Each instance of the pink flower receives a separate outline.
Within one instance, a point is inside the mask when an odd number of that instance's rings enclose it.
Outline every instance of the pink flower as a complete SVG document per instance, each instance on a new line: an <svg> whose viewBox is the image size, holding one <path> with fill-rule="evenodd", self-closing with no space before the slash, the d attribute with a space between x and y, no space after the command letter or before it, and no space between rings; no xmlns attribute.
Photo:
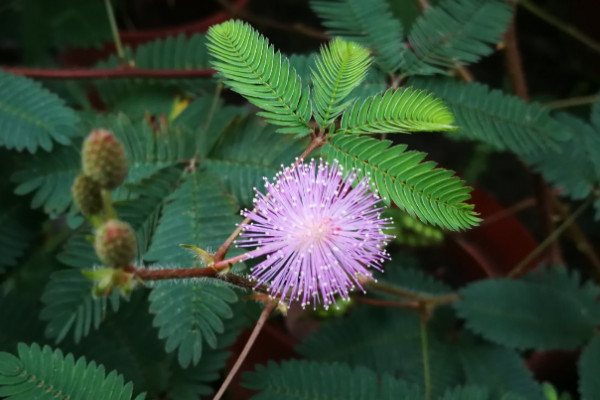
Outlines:
<svg viewBox="0 0 600 400"><path fill-rule="evenodd" d="M267 283L272 295L283 300L289 296L289 302L302 299L302 305L323 303L326 308L334 302L336 293L347 300L351 290L357 287L364 291L360 282L373 279L369 266L381 271L382 263L390 257L384 248L392 237L382 231L389 226L389 220L381 218L382 208L377 206L379 198L366 177L356 183L358 176L356 170L344 175L343 168L335 161L331 167L321 160L318 165L314 160L307 164L301 163L296 166L289 167L277 175L275 185L265 179L266 195L258 192L254 200L255 210L241 212L253 222L244 226L244 230L238 243L240 247L257 247L248 254L249 259L266 255L266 259L253 268L251 275L260 284Z"/></svg>

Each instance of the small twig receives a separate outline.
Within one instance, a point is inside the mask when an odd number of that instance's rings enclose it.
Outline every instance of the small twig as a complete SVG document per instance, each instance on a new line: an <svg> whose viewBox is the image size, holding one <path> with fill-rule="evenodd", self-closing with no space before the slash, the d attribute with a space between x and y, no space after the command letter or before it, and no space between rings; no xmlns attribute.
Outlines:
<svg viewBox="0 0 600 400"><path fill-rule="evenodd" d="M109 22L112 35L117 55L123 65L126 65L125 53L122 45L112 5L111 0L105 0L105 5Z"/></svg>
<svg viewBox="0 0 600 400"><path fill-rule="evenodd" d="M440 305L449 304L459 300L460 299L459 295L455 293L451 293L443 295L426 295L414 292L394 286L389 285L380 282L370 281L366 285L375 290L401 297L404 297L419 303L424 303L432 307Z"/></svg>
<svg viewBox="0 0 600 400"><path fill-rule="evenodd" d="M529 102L530 99L524 72L523 70L521 57L518 45L514 18L505 34L504 39L505 46L504 49L506 68L511 82L514 93L524 101Z"/></svg>
<svg viewBox="0 0 600 400"><path fill-rule="evenodd" d="M271 302L266 305L261 314L250 336L243 349L239 355L235 363L229 372L218 391L212 400L219 400L223 395L249 353L265 323L270 315L277 306L277 302Z"/></svg>
<svg viewBox="0 0 600 400"><path fill-rule="evenodd" d="M387 301L375 299L364 297L357 297L359 296L353 298L357 303L362 303L380 307L389 307L404 308L408 308L418 310L419 308L419 303L415 301L408 301L404 302L394 301Z"/></svg>
<svg viewBox="0 0 600 400"><path fill-rule="evenodd" d="M0 69L6 72L27 77L41 79L70 79L74 80L91 79L139 78L174 79L185 79L211 77L216 71L209 69L179 70L148 69L144 69L133 67L127 67L111 69L59 69L61 70L11 67L0 66Z"/></svg>
<svg viewBox="0 0 600 400"><path fill-rule="evenodd" d="M592 104L600 101L600 97L596 95L590 95L586 96L576 97L558 100L548 102L541 104L545 107L553 109L559 109L580 106Z"/></svg>
<svg viewBox="0 0 600 400"><path fill-rule="evenodd" d="M511 206L491 215L484 218L477 228L495 223L503 219L522 211L532 207L536 205L537 203L536 199L532 197L529 197Z"/></svg>
<svg viewBox="0 0 600 400"><path fill-rule="evenodd" d="M428 346L427 326L427 322L429 317L429 310L425 304L421 304L419 310L420 332L423 367L424 379L425 399L430 400L432 393L432 386L430 368L430 364Z"/></svg>
<svg viewBox="0 0 600 400"><path fill-rule="evenodd" d="M323 32L298 23L284 23L254 15L246 10L235 7L226 0L216 0L226 11L231 17L244 19L258 25L266 26L285 31L297 33L319 40L327 41L331 39L329 35Z"/></svg>
<svg viewBox="0 0 600 400"><path fill-rule="evenodd" d="M600 53L600 43L597 42L592 38L571 25L565 23L538 6L529 0L518 0L516 3L536 16L551 25L580 42L591 49Z"/></svg>
<svg viewBox="0 0 600 400"><path fill-rule="evenodd" d="M576 211L559 226L545 239L521 261L509 272L508 277L514 277L519 275L526 266L543 252L546 247L555 242L565 229L569 227L589 205L591 205L593 201L593 197L591 195Z"/></svg>

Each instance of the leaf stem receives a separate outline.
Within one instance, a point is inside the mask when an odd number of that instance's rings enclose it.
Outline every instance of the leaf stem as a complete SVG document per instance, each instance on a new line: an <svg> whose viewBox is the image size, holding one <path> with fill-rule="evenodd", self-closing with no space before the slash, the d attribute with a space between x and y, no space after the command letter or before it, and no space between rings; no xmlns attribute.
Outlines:
<svg viewBox="0 0 600 400"><path fill-rule="evenodd" d="M354 297L354 300L359 303L367 304L379 307L391 307L400 308L419 309L419 303L415 301L402 301L404 302L396 301L388 301L368 298L366 297Z"/></svg>
<svg viewBox="0 0 600 400"><path fill-rule="evenodd" d="M366 285L375 290L397 296L407 298L415 302L424 303L431 307L434 307L440 305L449 304L459 300L460 296L456 293L452 293L441 295L428 295L415 292L398 287L379 282L371 281L366 283Z"/></svg>
<svg viewBox="0 0 600 400"><path fill-rule="evenodd" d="M532 251L509 272L508 277L513 277L518 276L529 263L542 253L544 249L554 242L583 212L586 208L592 204L594 197L590 195L583 204L547 237Z"/></svg>
<svg viewBox="0 0 600 400"><path fill-rule="evenodd" d="M420 332L421 344L423 367L424 380L425 398L427 400L431 400L432 384L431 379L430 364L428 346L427 326L427 322L429 315L427 305L421 303L419 309Z"/></svg>
<svg viewBox="0 0 600 400"><path fill-rule="evenodd" d="M131 267L129 267L129 272L134 272L136 276L143 280L156 280L175 279L199 277L213 277L223 270L231 266L248 258L248 252L234 257L216 262L212 265L204 268L186 268L164 269L146 269Z"/></svg>
<svg viewBox="0 0 600 400"><path fill-rule="evenodd" d="M548 108L555 109L559 109L579 106L592 104L598 102L600 99L598 95L590 95L588 96L583 96L564 99L557 100L548 102L543 104L543 106Z"/></svg>
<svg viewBox="0 0 600 400"><path fill-rule="evenodd" d="M560 31L568 35L593 50L600 53L600 44L590 37L573 26L562 21L529 0L518 0L516 3L536 16L556 28Z"/></svg>
<svg viewBox="0 0 600 400"><path fill-rule="evenodd" d="M101 191L102 201L103 208L106 220L117 219L118 219L118 216L113 206L111 196L111 191L106 189L102 189Z"/></svg>
<svg viewBox="0 0 600 400"><path fill-rule="evenodd" d="M139 78L160 79L178 79L201 78L212 76L216 71L209 69L176 70L158 69L146 69L127 66L125 67L110 69L48 69L28 68L0 66L0 70L17 75L40 79L69 79L74 80L97 79Z"/></svg>
<svg viewBox="0 0 600 400"><path fill-rule="evenodd" d="M120 59L122 64L124 65L126 64L125 53L121 41L112 5L111 0L105 0L105 3L107 14L114 43L118 58Z"/></svg>
<svg viewBox="0 0 600 400"><path fill-rule="evenodd" d="M214 400L219 400L222 396L241 366L255 342L259 334L270 315L277 306L277 302L269 302L264 308L248 340L233 366L213 399Z"/></svg>

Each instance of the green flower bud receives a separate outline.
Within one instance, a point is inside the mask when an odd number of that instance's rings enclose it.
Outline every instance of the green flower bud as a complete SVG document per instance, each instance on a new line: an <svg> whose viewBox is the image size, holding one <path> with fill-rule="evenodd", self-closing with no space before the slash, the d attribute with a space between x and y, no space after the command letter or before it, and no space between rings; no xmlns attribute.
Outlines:
<svg viewBox="0 0 600 400"><path fill-rule="evenodd" d="M116 220L109 220L96 231L95 240L95 249L98 256L103 263L109 267L118 268L126 267L134 261L137 250L137 241L133 230L130 225L124 222Z"/></svg>
<svg viewBox="0 0 600 400"><path fill-rule="evenodd" d="M101 129L91 132L84 142L82 153L83 173L100 184L101 188L113 189L122 184L126 177L128 168L126 154L122 144L111 132Z"/></svg>
<svg viewBox="0 0 600 400"><path fill-rule="evenodd" d="M74 201L79 210L85 216L90 216L98 214L102 211L103 206L100 185L89 177L80 174L75 180L71 190Z"/></svg>

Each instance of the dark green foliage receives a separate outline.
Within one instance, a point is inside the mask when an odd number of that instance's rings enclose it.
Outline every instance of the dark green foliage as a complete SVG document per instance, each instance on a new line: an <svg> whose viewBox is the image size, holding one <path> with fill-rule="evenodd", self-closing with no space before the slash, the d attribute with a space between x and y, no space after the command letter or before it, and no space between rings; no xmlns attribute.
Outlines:
<svg viewBox="0 0 600 400"><path fill-rule="evenodd" d="M598 379L598 372L600 369L600 338L597 334L587 346L583 349L578 367L580 379L579 382L579 390L582 400L590 400L599 398L600 394L600 382Z"/></svg>
<svg viewBox="0 0 600 400"><path fill-rule="evenodd" d="M418 294L425 295L443 295L451 293L452 289L445 283L430 276L417 267L416 259L400 253L392 255L392 260L387 263L383 274L378 277L378 281L384 282L385 284Z"/></svg>
<svg viewBox="0 0 600 400"><path fill-rule="evenodd" d="M369 173L384 202L389 205L392 201L400 208L426 222L454 230L466 229L479 221L472 205L465 203L469 196L470 188L464 186L463 181L453 176L455 172L435 167L435 163L430 161L422 162L427 154L413 151L406 151L407 145L391 146L391 141L381 141L370 138L338 134L333 136L328 144L324 147L323 152L331 160L337 159L346 168L356 168L362 176Z"/></svg>
<svg viewBox="0 0 600 400"><path fill-rule="evenodd" d="M122 377L113 371L106 375L104 367L93 362L88 363L85 358L76 359L70 354L65 355L58 349L54 350L46 346L42 348L36 344L29 346L21 343L18 348L18 358L9 353L0 353L0 396L6 396L6 399L24 399L25 392L29 398L44 399L55 399L59 397L65 399L80 400L94 398L104 398L114 400L133 399L133 389L131 383L125 384ZM146 396L140 395L134 400L143 400Z"/></svg>
<svg viewBox="0 0 600 400"><path fill-rule="evenodd" d="M63 101L54 94L46 90L38 83L29 79L0 71L0 146L21 151L25 149L34 154L40 148L47 151L52 150L54 142L62 144L69 144L72 138L77 135L78 118L73 110L65 106Z"/></svg>
<svg viewBox="0 0 600 400"><path fill-rule="evenodd" d="M155 314L154 326L160 328L159 337L165 340L165 348L168 353L177 350L177 358L180 365L185 368L191 364L196 366L202 358L204 344L208 344L211 348L215 348L217 344L217 334L223 333L224 329L223 319L228 319L234 316L228 303L236 302L237 297L234 291L223 284L214 284L200 280L185 280L187 281L163 282L156 282L150 295L150 312Z"/></svg>
<svg viewBox="0 0 600 400"><path fill-rule="evenodd" d="M18 204L11 205L0 202L4 207L0 209L0 274L4 272L7 267L15 266L24 253L33 238L34 234L32 227L25 223L27 212L25 208Z"/></svg>
<svg viewBox="0 0 600 400"><path fill-rule="evenodd" d="M586 342L593 334L596 326L600 321L600 307L596 302L599 291L596 286L589 284L581 285L578 274L569 275L566 271L556 268L537 276L533 276L524 281L517 281L506 279L492 279L473 283L461 291L462 299L454 305L459 315L466 319L467 327L488 339L501 344L518 349L537 349L541 350L558 348L565 349L573 348Z"/></svg>
<svg viewBox="0 0 600 400"><path fill-rule="evenodd" d="M266 39L254 31L250 26L239 21L230 21L211 28L208 33L209 41L208 48L212 56L217 60L213 64L218 69L226 84L245 97L252 103L264 110L258 114L265 118L270 123L284 127L277 130L283 133L295 133L299 135L306 135L309 131L308 123L312 115L309 97L309 91L303 87L300 79L294 68L290 67L289 60L279 52L275 52L273 48Z"/></svg>
<svg viewBox="0 0 600 400"><path fill-rule="evenodd" d="M477 386L464 386L448 390L440 400L492 400L497 398L500 400L525 400L525 398L515 394L511 393L504 394L503 397L493 396L489 389L483 387Z"/></svg>
<svg viewBox="0 0 600 400"><path fill-rule="evenodd" d="M395 380L387 376L379 377L373 372L365 368L352 369L345 364L322 364L308 361L294 360L284 362L279 366L272 362L265 366L257 366L256 372L248 373L244 376L245 386L262 392L252 398L258 400L335 400L339 399L352 400L390 400L394 399L413 400L419 400L423 398L423 393L416 388Z"/></svg>
<svg viewBox="0 0 600 400"><path fill-rule="evenodd" d="M342 116L339 132L344 133L361 133L366 134L404 132L402 133L425 131L444 131L455 130L454 118L442 101L425 92L408 88L395 90L390 89L385 92L367 98L362 101L355 101Z"/></svg>
<svg viewBox="0 0 600 400"><path fill-rule="evenodd" d="M92 298L91 293L93 283L82 275L78 269L70 269L55 272L47 286L41 299L45 306L40 315L40 319L47 321L46 335L60 343L72 329L75 342L79 342L81 338L89 334L92 328L97 329L101 322L105 318L109 303L111 304L113 309L117 311L119 304L118 292L114 294L109 301L105 298Z"/></svg>
<svg viewBox="0 0 600 400"><path fill-rule="evenodd" d="M44 326L38 317L39 311L39 305L35 297L14 292L4 293L5 288L0 287L0 321L18 321L18 323L3 323L0 327L0 351L14 352L17 348L17 344L22 341L39 343L44 344L45 340L43 336Z"/></svg>
<svg viewBox="0 0 600 400"><path fill-rule="evenodd" d="M501 0L441 0L438 6L428 8L422 16L418 18L412 26L408 38L410 47L405 47L401 65L401 72L406 75L427 74L434 72L442 72L441 68L452 68L461 64L466 64L478 61L481 57L491 54L494 50L495 45L501 41L502 35L507 29L512 16L512 7Z"/></svg>
<svg viewBox="0 0 600 400"><path fill-rule="evenodd" d="M375 60L382 69L389 73L395 72L401 63L402 39L402 24L393 17L385 0L375 0L367 2L363 0L339 0L323 1L311 0L310 6L321 19L329 34L342 37L348 40L357 42L375 52Z"/></svg>
<svg viewBox="0 0 600 400"><path fill-rule="evenodd" d="M527 369L521 357L514 351L491 344L482 344L471 341L467 341L456 349L458 357L461 362L468 384L492 388L493 400L501 400L503 395L506 399L517 400L519 397L508 397L508 395L517 395L528 400L544 400L540 386L533 380L531 371Z"/></svg>
<svg viewBox="0 0 600 400"><path fill-rule="evenodd" d="M487 86L477 83L464 84L447 79L421 79L410 79L411 86L427 90L435 94L445 101L456 118L456 124L462 129L451 134L453 137L480 141L489 145L496 150L509 150L518 154L529 155L551 150L558 151L562 146L562 141L567 140L569 136L560 125L549 115L549 111L536 104L527 104L519 98L505 94L497 90L490 90Z"/></svg>

